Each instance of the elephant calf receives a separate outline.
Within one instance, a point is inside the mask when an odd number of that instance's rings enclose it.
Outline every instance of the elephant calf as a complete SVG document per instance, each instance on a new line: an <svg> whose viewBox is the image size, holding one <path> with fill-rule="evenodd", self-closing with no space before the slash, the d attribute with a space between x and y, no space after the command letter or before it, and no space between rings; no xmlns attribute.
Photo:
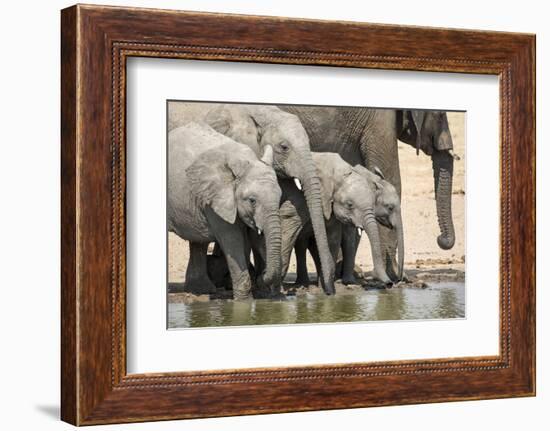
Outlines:
<svg viewBox="0 0 550 431"><path fill-rule="evenodd" d="M399 197L394 188L382 179L381 173L375 175L360 165L353 167L347 163L337 153L313 153L313 157L321 183L322 202L330 248L331 258L335 262L340 249L344 229L350 228L354 233L356 229L366 231L370 241L374 267L372 272L376 278L387 284L392 283L385 271L376 221L387 226L391 224L401 230L399 208ZM298 269L298 281L305 281L307 277L307 269L305 263L305 250L309 247L319 270L319 258L305 203L303 197L291 180L279 180L283 195L280 211L282 227L282 277L287 272L292 250L296 245ZM255 262L261 262L263 252L257 237L252 235L252 241L255 254ZM353 269L353 256L351 265ZM399 215L397 219L396 211Z"/></svg>
<svg viewBox="0 0 550 431"><path fill-rule="evenodd" d="M404 242L403 225L401 215L400 197L396 189L390 182L386 180L379 168L374 167L374 173L361 165L356 165L353 169L367 180L369 187L369 192L374 194L375 205L374 208L376 221L381 225L387 228L395 231L397 238L397 249L399 258L397 269L397 280L403 279L404 253ZM342 254L342 270L341 279L344 284L357 284L354 274L355 259L358 243L361 237L360 230L356 235L356 230L353 225L347 224L342 225L342 236L341 240ZM304 280L307 282L307 270L304 249L302 263L297 257L298 263L298 274L299 278L305 274ZM298 257L299 251L296 251Z"/></svg>
<svg viewBox="0 0 550 431"><path fill-rule="evenodd" d="M213 293L217 290L207 274L207 247L210 242L216 241L225 255L232 282L234 299L244 299L251 295L252 284L248 268L249 245L246 232L248 227L261 235L266 251L266 264L259 281L266 286L280 286L281 263L281 225L279 211L281 192L273 166L273 156L271 147L266 147L260 161L251 149L217 132L205 124L190 123L169 132L168 185L168 229L189 242L190 256L185 279L185 289L197 293Z"/></svg>

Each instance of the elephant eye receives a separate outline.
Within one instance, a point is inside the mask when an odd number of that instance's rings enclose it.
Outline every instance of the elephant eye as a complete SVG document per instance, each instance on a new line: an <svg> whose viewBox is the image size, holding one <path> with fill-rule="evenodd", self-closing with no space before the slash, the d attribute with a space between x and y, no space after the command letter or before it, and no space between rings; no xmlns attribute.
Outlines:
<svg viewBox="0 0 550 431"><path fill-rule="evenodd" d="M284 152L287 152L289 149L289 147L287 143L283 142L282 141L279 145L280 149Z"/></svg>
<svg viewBox="0 0 550 431"><path fill-rule="evenodd" d="M394 207L394 205L392 204L387 204L386 206L389 211L393 211Z"/></svg>
<svg viewBox="0 0 550 431"><path fill-rule="evenodd" d="M255 197L249 197L248 199L249 203L253 206L256 204L256 200Z"/></svg>
<svg viewBox="0 0 550 431"><path fill-rule="evenodd" d="M353 203L349 201L345 203L347 204L346 205L347 209L352 209L353 207Z"/></svg>

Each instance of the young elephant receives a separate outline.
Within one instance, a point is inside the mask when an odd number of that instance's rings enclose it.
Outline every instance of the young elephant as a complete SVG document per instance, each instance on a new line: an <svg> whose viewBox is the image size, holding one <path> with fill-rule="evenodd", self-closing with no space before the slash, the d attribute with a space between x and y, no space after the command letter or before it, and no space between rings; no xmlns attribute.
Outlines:
<svg viewBox="0 0 550 431"><path fill-rule="evenodd" d="M374 192L375 200L375 218L378 223L388 228L396 231L397 240L398 262L397 276L400 281L403 277L404 253L404 244L403 229L399 194L393 185L385 179L379 168L375 167L373 172L361 165L356 165L353 169L367 180L370 187L370 190ZM342 227L342 282L345 284L356 284L357 282L353 273L355 264L355 257L360 236L356 232L353 226L346 225Z"/></svg>
<svg viewBox="0 0 550 431"><path fill-rule="evenodd" d="M207 274L207 248L209 243L215 241L219 244L226 258L232 282L234 299L243 299L250 296L252 285L248 268L249 245L246 236L246 226L263 235L267 255L265 270L260 278L262 285L279 287L281 270L280 256L281 240L281 229L279 211L281 192L272 166L273 158L271 147L266 147L261 160L246 146L218 133L205 124L190 123L169 132L168 199L168 229L189 242L190 254L185 283L187 290L203 293L212 293L217 290Z"/></svg>
<svg viewBox="0 0 550 431"><path fill-rule="evenodd" d="M392 283L386 273L380 246L378 229L376 224L375 203L376 194L373 187L361 171L349 165L337 153L313 153L313 157L321 183L323 212L325 217L331 257L335 263L341 245L342 231L343 226L350 226L354 229L366 230L370 241L373 260L373 275L381 281L387 284ZM282 204L280 210L282 226L282 272L283 278L288 268L292 249L296 246L297 259L299 268L298 281L303 281L307 276L307 269L304 276L305 260L305 249L310 248L313 252L313 256L318 266L319 260L312 234L313 234L304 202L299 192L291 181L285 180L279 180L283 195ZM261 261L262 255L261 247L257 247L257 238L252 236L252 242L255 253L255 262ZM364 193L365 189L372 192Z"/></svg>

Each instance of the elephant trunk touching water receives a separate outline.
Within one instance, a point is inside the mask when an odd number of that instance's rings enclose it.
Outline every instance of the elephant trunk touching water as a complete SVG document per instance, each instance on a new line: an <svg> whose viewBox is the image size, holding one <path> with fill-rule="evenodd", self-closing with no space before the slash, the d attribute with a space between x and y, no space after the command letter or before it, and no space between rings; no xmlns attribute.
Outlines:
<svg viewBox="0 0 550 431"><path fill-rule="evenodd" d="M384 270L385 267L382 255L378 227L372 210L368 211L363 219L362 225L370 240L372 258L373 260L373 275L378 279L386 283L390 281Z"/></svg>
<svg viewBox="0 0 550 431"><path fill-rule="evenodd" d="M265 270L261 277L260 281L263 286L273 286L273 288L278 289L281 284L281 246L282 242L281 235L281 222L279 214L278 207L276 207L267 212L264 217L265 221L265 227L264 232L266 256L266 261Z"/></svg>
<svg viewBox="0 0 550 431"><path fill-rule="evenodd" d="M304 156L305 158L304 162L305 170L302 175L302 179L304 186L304 193L308 209L310 214L311 222L318 250L330 249L329 248L321 204L321 183L316 171L312 156L309 154ZM326 294L334 294L335 292L333 285L334 281L335 264L330 253L320 253L320 259L322 271L323 286Z"/></svg>

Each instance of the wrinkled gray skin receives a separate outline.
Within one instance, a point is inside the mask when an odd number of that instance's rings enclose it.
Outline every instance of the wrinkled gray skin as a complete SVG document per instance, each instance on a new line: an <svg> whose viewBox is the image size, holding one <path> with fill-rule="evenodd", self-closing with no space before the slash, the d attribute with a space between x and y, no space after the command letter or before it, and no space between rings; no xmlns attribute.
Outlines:
<svg viewBox="0 0 550 431"><path fill-rule="evenodd" d="M455 234L452 216L452 210L451 206L453 170L454 160L460 160L453 152L453 143L446 113L441 111L408 110L410 111L397 111L396 119L398 139L416 148L417 154L421 151L427 155L431 155L434 175L434 188L438 220L441 233L437 239L439 247L445 250L451 249L455 242Z"/></svg>
<svg viewBox="0 0 550 431"><path fill-rule="evenodd" d="M397 268L397 274L399 280L403 277L404 257L404 237L399 194L393 185L385 179L384 175L378 167L374 167L374 172L370 171L361 165L355 165L354 170L362 175L368 182L375 195L375 219L381 225L396 232L398 242L397 249L398 261ZM344 256L343 263L343 280L344 284L356 284L353 275L353 269L355 262L355 257L353 254L353 259L349 258L349 263Z"/></svg>
<svg viewBox="0 0 550 431"><path fill-rule="evenodd" d="M441 233L437 240L440 248L449 249L454 245L455 238L451 210L452 175L453 169L452 141L445 113L433 111L399 111L387 109L280 106L281 109L294 114L299 117L309 137L312 150L318 152L338 152L344 160L353 166L360 164L371 170L376 166L384 173L386 180L395 186L397 193L401 196L401 183L397 145L397 138L431 156L433 162L435 193L437 212ZM398 242L397 230L379 226L382 250L386 264L386 271L393 280L399 279L396 257ZM349 249L357 247L355 235L344 234L343 239Z"/></svg>
<svg viewBox="0 0 550 431"><path fill-rule="evenodd" d="M234 299L245 299L251 295L252 284L248 268L250 250L247 235L247 227L261 233L266 249L266 267L259 280L262 285L280 287L281 262L280 258L281 244L281 231L279 209L281 194L276 175L272 167L273 157L271 148L267 147L261 160L246 146L218 133L205 124L190 123L169 132L168 198L167 203L168 229L189 242L190 258L186 274L185 289L198 293L212 293L217 290L207 274L207 247L210 242L215 241L219 244L225 256L231 277Z"/></svg>
<svg viewBox="0 0 550 431"><path fill-rule="evenodd" d="M224 104L217 106L208 112L204 121L220 133L246 145L259 155L266 146L273 146L273 166L279 179L298 179L301 184L310 216L315 239L319 252L322 271L323 287L326 294L334 294L334 264L330 254L321 202L321 184L314 165L310 149L309 138L298 118L273 106Z"/></svg>
<svg viewBox="0 0 550 431"><path fill-rule="evenodd" d="M382 195L382 179L375 175L376 181L370 184L371 179L365 174L366 169L361 166L353 167L348 164L337 153L313 153L313 158L322 186L322 202L332 260L336 261L340 247L343 226L349 226L353 229L365 230L369 238L373 260L373 275L385 284L390 284L391 280L386 274L381 252L379 234L376 223L375 199L377 195ZM283 278L287 271L292 249L296 246L298 266L298 283L307 284L307 269L305 265L305 251L308 247L312 252L317 269L319 269L320 261L310 222L303 198L292 181L280 181L283 197L280 210L282 227L282 260ZM379 208L379 218L385 223L390 223L390 219L394 212L394 208L387 214L387 208ZM252 237L253 249L257 251L257 238ZM395 192L394 200L399 198ZM255 261L262 261L256 257ZM380 205L384 206L381 199ZM260 248L260 259L262 253Z"/></svg>

